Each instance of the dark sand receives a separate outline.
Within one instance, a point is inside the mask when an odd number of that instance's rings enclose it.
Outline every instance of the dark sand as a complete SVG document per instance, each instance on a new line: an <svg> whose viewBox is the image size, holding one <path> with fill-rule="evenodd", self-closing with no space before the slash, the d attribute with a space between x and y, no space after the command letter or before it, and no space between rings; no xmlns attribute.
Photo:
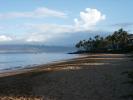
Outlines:
<svg viewBox="0 0 133 100"><path fill-rule="evenodd" d="M0 96L1 96L0 100L26 100L26 99L18 97L22 96L26 98L28 97L32 99L28 99L27 100L42 100L42 99L37 99L38 98L43 98L43 99L44 100L128 100L127 98L125 99L121 97L129 93L133 93L133 87L132 87L128 84L124 84L124 82L128 80L126 75L123 75L122 72L133 70L133 61L132 56L131 58L129 54L93 54L86 57L77 58L72 60L71 60L53 64L39 66L31 69L27 69L16 71L9 72L0 74ZM19 98L18 99L13 98L11 97L17 97ZM9 97L12 99L7 99ZM31 98L35 98L36 96L36 99Z"/></svg>

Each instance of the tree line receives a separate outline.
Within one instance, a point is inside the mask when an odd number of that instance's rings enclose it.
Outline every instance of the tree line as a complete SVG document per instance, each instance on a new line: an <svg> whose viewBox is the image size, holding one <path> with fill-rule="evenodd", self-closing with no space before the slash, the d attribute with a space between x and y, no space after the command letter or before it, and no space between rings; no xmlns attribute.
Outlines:
<svg viewBox="0 0 133 100"><path fill-rule="evenodd" d="M112 33L114 34L110 35L109 35L105 37L99 36L101 35L96 35L95 37L91 38L90 38L87 40L82 40L78 42L75 46L76 46L77 49L78 47L78 52L102 52L117 51L127 51L128 49L128 52L130 48L128 44L129 44L129 39L128 37L129 33L121 28L121 29L118 30Z"/></svg>

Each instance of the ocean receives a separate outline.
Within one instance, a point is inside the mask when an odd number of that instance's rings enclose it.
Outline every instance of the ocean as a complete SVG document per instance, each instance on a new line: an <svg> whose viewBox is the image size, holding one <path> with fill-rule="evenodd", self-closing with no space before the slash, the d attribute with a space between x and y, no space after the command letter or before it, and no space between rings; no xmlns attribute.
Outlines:
<svg viewBox="0 0 133 100"><path fill-rule="evenodd" d="M1 72L4 71L17 69L21 69L36 66L34 65L38 65L50 63L52 62L65 60L77 57L77 55L72 54L68 54L69 52L73 52L75 49L71 47L64 47L50 46L27 45L0 45L0 70Z"/></svg>

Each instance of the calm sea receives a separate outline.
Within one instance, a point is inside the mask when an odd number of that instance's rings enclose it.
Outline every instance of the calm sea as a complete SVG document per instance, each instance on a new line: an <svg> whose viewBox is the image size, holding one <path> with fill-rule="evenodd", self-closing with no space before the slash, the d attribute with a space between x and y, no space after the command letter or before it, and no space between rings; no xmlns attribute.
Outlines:
<svg viewBox="0 0 133 100"><path fill-rule="evenodd" d="M0 49L0 71L4 71L16 69L20 69L24 68L31 67L34 65L38 65L50 63L55 61L59 61L73 58L77 57L77 55L67 54L69 52L70 48L69 49L63 48L57 48L57 47L52 49L52 48L47 47L47 50L46 47L41 47L41 49L37 47L32 48L27 46L28 47L20 47L22 48L18 47L17 49L15 48L8 47L8 49L5 45L6 48L2 47ZM71 50L73 50L72 48Z"/></svg>

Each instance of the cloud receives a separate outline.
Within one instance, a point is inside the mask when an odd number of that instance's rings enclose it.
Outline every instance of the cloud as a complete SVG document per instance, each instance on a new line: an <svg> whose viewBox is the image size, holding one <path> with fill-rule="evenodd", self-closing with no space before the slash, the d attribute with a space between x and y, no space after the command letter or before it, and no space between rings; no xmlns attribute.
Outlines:
<svg viewBox="0 0 133 100"><path fill-rule="evenodd" d="M27 27L29 28L29 31L33 31L27 35L25 39L27 42L45 42L55 38L59 38L63 37L67 35L71 32L73 31L73 26L67 25L50 24L29 24L24 27Z"/></svg>
<svg viewBox="0 0 133 100"><path fill-rule="evenodd" d="M30 35L28 35L30 36L24 39L26 39L28 43L42 43L46 45L62 45L62 46L66 45L70 46L74 46L75 44L76 43L80 40L88 39L90 37L94 37L96 35L106 36L112 32L107 31L99 30L95 31L87 31L77 32L67 33L59 35L60 34L56 35L58 34L53 35L49 34L50 35L41 33L36 33L36 34L34 33Z"/></svg>
<svg viewBox="0 0 133 100"><path fill-rule="evenodd" d="M39 32L33 33L31 33L26 36L27 37L23 39L25 39L25 41L30 42L44 42L51 41L53 39L58 38L58 39L62 37L64 37L68 34L66 33L67 34L60 32L63 31L64 32L62 28L60 31L59 27L57 30L54 30L57 32L51 31L51 33L47 32L41 32L37 33ZM55 29L55 28L54 27L54 29ZM58 29L59 29L59 30L58 31ZM59 32L59 33L58 34L58 32Z"/></svg>
<svg viewBox="0 0 133 100"><path fill-rule="evenodd" d="M25 27L26 27L30 30L35 31L47 33L60 33L71 32L72 31L74 27L71 25L65 25L51 24L26 24Z"/></svg>
<svg viewBox="0 0 133 100"><path fill-rule="evenodd" d="M50 9L43 7L39 7L41 8L38 8L30 12L15 12L1 13L0 15L0 19L4 19L19 18L40 18L49 17L53 17L64 18L68 16L64 13L60 11L52 10L54 9Z"/></svg>
<svg viewBox="0 0 133 100"><path fill-rule="evenodd" d="M44 42L45 40L44 35L40 34L33 33L25 39L27 40L25 41L30 42ZM48 38L48 37L47 36L47 38Z"/></svg>
<svg viewBox="0 0 133 100"><path fill-rule="evenodd" d="M10 37L5 35L0 35L0 42L5 42L14 40Z"/></svg>
<svg viewBox="0 0 133 100"><path fill-rule="evenodd" d="M81 28L86 30L90 29L94 26L99 22L102 20L105 20L106 16L102 14L99 10L96 9L86 8L85 11L80 12L80 19L75 18L74 20L75 22L76 27L81 29Z"/></svg>
<svg viewBox="0 0 133 100"><path fill-rule="evenodd" d="M27 35L26 41L31 42L45 42L49 41L53 39L61 39L63 37L67 37L67 36L72 34L73 33L85 31L91 31L95 25L99 22L103 20L105 20L106 17L98 10L96 9L86 8L85 11L80 12L80 17L79 19L75 18L73 23L75 24L70 25L66 25L50 24L29 24L25 26L28 27L29 27L30 31L37 32L33 34L33 33L28 36ZM75 35L76 37L76 34Z"/></svg>
<svg viewBox="0 0 133 100"><path fill-rule="evenodd" d="M86 8L85 11L81 11L78 18L73 19L73 24L59 24L51 23L53 24L48 23L38 24L24 24L24 26L19 26L21 29L22 27L28 32L24 34L19 37L20 36L15 36L17 37L13 38L14 40L15 41L19 41L30 42L30 43L34 42L38 42L51 43L56 44L56 41L60 42L59 41L64 39L71 43L72 39L74 40L78 39L83 36L82 35L86 36L85 33L89 33L87 35L88 37L89 34L97 24L98 23L106 18L104 14L103 14L98 10L96 9ZM49 9L45 8L38 8L33 12L29 12L21 13L17 15L17 14L10 15L10 17L25 17L27 18L34 17L32 18L37 17L53 16L60 17L65 17L66 15L66 14L59 12L51 10L49 12ZM70 37L71 39L71 40L69 39Z"/></svg>

